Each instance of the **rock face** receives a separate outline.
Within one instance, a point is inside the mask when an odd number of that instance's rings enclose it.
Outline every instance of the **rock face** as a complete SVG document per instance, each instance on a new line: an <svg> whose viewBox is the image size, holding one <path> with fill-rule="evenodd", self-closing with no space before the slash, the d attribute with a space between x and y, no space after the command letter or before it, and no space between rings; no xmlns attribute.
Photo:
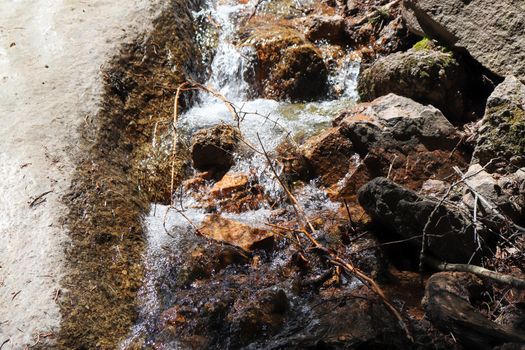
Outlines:
<svg viewBox="0 0 525 350"><path fill-rule="evenodd" d="M359 95L363 101L370 101L378 97L391 93L407 97L423 104L430 104L441 110L448 119L454 121L461 120L465 111L465 96L467 77L465 70L452 53L424 48L413 49L406 52L395 53L377 60L368 68L361 72L358 85Z"/></svg>
<svg viewBox="0 0 525 350"><path fill-rule="evenodd" d="M520 81L525 81L525 34L525 3L520 0L503 0L499 1L485 0L444 0L440 1L428 0L404 0L404 13L411 30L421 36L425 35L437 39L455 48L468 51L470 55L484 66L500 76L515 75Z"/></svg>
<svg viewBox="0 0 525 350"><path fill-rule="evenodd" d="M512 342L525 343L525 334L517 332L509 327L500 325L488 319L480 313L471 305L471 301L478 298L484 287L483 282L473 274L456 272L444 272L435 274L428 280L423 304L427 316L438 329L445 333L452 333L457 340L467 348L478 349L492 349L499 345Z"/></svg>
<svg viewBox="0 0 525 350"><path fill-rule="evenodd" d="M240 133L232 126L220 124L214 127L197 131L192 137L191 156L194 168L204 171L225 172L234 164L234 152L237 150L239 141L241 137Z"/></svg>
<svg viewBox="0 0 525 350"><path fill-rule="evenodd" d="M478 163L484 166L490 163L486 170L492 172L496 171L503 172L513 172L518 168L525 166L525 86L516 77L507 77L494 91L488 99L486 111L482 123L473 157L473 163Z"/></svg>
<svg viewBox="0 0 525 350"><path fill-rule="evenodd" d="M311 100L321 96L327 91L327 84L328 70L322 58L320 51L299 32L290 28L268 25L262 28L252 29L251 33L247 34L248 38L241 45L253 49L252 64L254 68L254 76L250 77L257 93L264 97L280 100Z"/></svg>
<svg viewBox="0 0 525 350"><path fill-rule="evenodd" d="M390 175L392 179L412 189L419 189L427 179L443 179L454 174L453 165L463 166L467 164L465 155L455 147L460 143L461 136L439 110L431 106L424 106L410 99L392 94L388 94L369 103L362 103L343 113L334 122L334 127L310 139L300 148L288 153L290 159L285 159L285 171L300 176L304 179L319 177L324 185L331 188L330 193L337 197L352 198L359 188L375 177Z"/></svg>
<svg viewBox="0 0 525 350"><path fill-rule="evenodd" d="M407 239L419 237L423 234L424 226L430 221L426 232L428 241L427 251L439 259L449 262L464 263L468 262L475 252L477 247L475 240L473 224L469 218L456 208L450 208L444 205L440 205L432 217L429 216L440 202L425 198L385 178L376 178L360 189L358 194L359 202L373 219L400 236ZM412 241L417 250L421 249L421 239L417 238ZM480 229L477 234L485 235Z"/></svg>

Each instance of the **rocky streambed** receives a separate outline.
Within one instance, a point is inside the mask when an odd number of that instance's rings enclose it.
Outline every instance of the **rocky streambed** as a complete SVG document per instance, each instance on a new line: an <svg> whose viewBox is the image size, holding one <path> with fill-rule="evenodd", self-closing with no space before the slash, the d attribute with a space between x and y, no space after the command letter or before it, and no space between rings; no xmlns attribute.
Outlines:
<svg viewBox="0 0 525 350"><path fill-rule="evenodd" d="M493 15L485 1L444 1L441 6L422 1L233 1L171 2L145 41L126 47L107 72L107 102L95 136L94 150L79 167L78 186L71 195L74 242L69 259L77 267L67 282L80 285L65 296L61 345L72 348L175 349L295 349L518 348L525 342L523 289L525 202L525 87L519 65L523 47L512 53L507 47L514 36L519 43L524 17L510 0ZM508 43L499 47L466 39L460 24L484 15L493 30L507 30ZM483 36L472 26L466 27L470 34ZM492 55L481 54L479 44Z"/></svg>

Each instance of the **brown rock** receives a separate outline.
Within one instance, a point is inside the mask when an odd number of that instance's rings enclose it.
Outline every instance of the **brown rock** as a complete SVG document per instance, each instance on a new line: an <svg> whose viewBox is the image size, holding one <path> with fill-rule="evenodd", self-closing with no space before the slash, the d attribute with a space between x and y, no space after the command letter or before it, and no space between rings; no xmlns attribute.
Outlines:
<svg viewBox="0 0 525 350"><path fill-rule="evenodd" d="M221 180L214 184L210 191L212 196L217 197L229 197L232 193L244 190L248 187L249 181L248 177L244 174L231 174L227 173Z"/></svg>
<svg viewBox="0 0 525 350"><path fill-rule="evenodd" d="M224 242L241 248L245 250L252 250L260 248L272 248L274 239L271 232L249 226L240 222L224 218L218 215L211 215L206 218L199 229L199 233L206 237L213 239L217 241Z"/></svg>
<svg viewBox="0 0 525 350"><path fill-rule="evenodd" d="M227 171L234 163L234 154L237 150L239 141L241 136L238 130L231 126L222 124L210 128L197 131L192 137L191 156L194 168L204 171L223 172Z"/></svg>
<svg viewBox="0 0 525 350"><path fill-rule="evenodd" d="M440 111L431 106L424 106L410 99L390 94L377 99L370 103L363 103L344 113L336 121L342 134L346 136L352 143L355 150L360 156L350 173L344 178L339 189L340 193L345 197L355 193L361 186L376 176L388 176L395 181L411 189L418 190L426 179L435 179L442 180L454 174L453 166L463 166L467 163L466 156L456 149L462 137Z"/></svg>
<svg viewBox="0 0 525 350"><path fill-rule="evenodd" d="M311 100L322 96L327 90L327 68L319 50L308 41L304 37L300 32L293 29L274 25L267 25L260 28L252 29L250 33L246 34L247 38L242 45L254 51L252 62L254 69L254 76L249 78L252 82L256 91L264 97L282 100Z"/></svg>
<svg viewBox="0 0 525 350"><path fill-rule="evenodd" d="M319 135L310 139L301 147L302 153L307 163L308 168L310 169L309 173L314 177L319 177L324 185L329 186L335 184L347 174L349 170L352 161L352 157L355 153L352 144L348 138L341 134L340 129L336 128L331 128L324 131Z"/></svg>
<svg viewBox="0 0 525 350"><path fill-rule="evenodd" d="M305 18L303 24L306 28L306 36L309 41L317 41L322 40L334 44L340 44L344 43L346 34L345 31L345 22L343 16L325 16L315 14L317 15L312 15Z"/></svg>

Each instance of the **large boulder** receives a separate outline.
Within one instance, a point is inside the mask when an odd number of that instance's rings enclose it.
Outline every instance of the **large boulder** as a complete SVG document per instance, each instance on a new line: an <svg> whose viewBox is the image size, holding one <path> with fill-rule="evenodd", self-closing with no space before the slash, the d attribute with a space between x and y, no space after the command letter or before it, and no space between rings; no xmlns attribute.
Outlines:
<svg viewBox="0 0 525 350"><path fill-rule="evenodd" d="M456 121L462 120L465 112L467 85L467 75L464 68L451 52L445 52L421 46L405 52L395 53L377 60L369 67L361 72L358 85L359 97L364 101L370 101L378 97L391 93L407 97L423 104L430 104L441 110L449 120Z"/></svg>
<svg viewBox="0 0 525 350"><path fill-rule="evenodd" d="M476 242L476 233L482 237L487 234L481 229L476 229L470 217L457 208L445 205L436 200L423 197L414 192L399 185L388 179L380 177L371 181L360 189L358 195L359 202L374 221L379 223L389 230L406 239L419 251L422 243L421 237L426 225L427 247L427 252L440 260L457 263L468 263L472 257L480 257L477 253L478 246Z"/></svg>
<svg viewBox="0 0 525 350"><path fill-rule="evenodd" d="M504 82L498 85L487 101L487 105L486 110L479 133L473 157L473 163L478 163L486 167L488 171L492 172L496 171L501 172L514 172L517 168L525 167L525 85L514 77L507 77Z"/></svg>
<svg viewBox="0 0 525 350"><path fill-rule="evenodd" d="M292 100L297 101L312 100L321 96L326 93L327 89L328 70L322 56L321 52L298 31L294 29L272 25L268 25L258 28L253 28L245 34L246 38L241 44L244 51L251 54L250 60L253 67L253 76L248 77L258 94L264 97L280 100Z"/></svg>
<svg viewBox="0 0 525 350"><path fill-rule="evenodd" d="M410 29L421 36L425 35L439 40L454 48L464 51L468 51L472 57L484 66L500 76L514 75L519 79L525 82L525 34L525 3L520 0L501 0L497 1L489 0L443 0L439 1L429 0L404 0L404 15Z"/></svg>
<svg viewBox="0 0 525 350"><path fill-rule="evenodd" d="M462 166L466 164L466 157L457 147L462 137L439 110L431 106L426 106L404 97L390 94L379 98L370 103L364 103L341 115L338 120L340 132L350 140L361 159L351 163L350 172L341 183L340 194L346 196L355 193L360 187L373 178L379 176L387 176L399 183L415 190L420 188L424 181L431 178L439 180L444 179L454 174L453 165Z"/></svg>

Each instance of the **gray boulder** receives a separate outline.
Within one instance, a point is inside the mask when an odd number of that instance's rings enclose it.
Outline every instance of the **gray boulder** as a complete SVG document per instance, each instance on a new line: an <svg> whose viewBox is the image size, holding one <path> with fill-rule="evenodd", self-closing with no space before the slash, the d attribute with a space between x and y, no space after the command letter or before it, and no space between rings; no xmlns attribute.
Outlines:
<svg viewBox="0 0 525 350"><path fill-rule="evenodd" d="M422 242L421 238L425 225L429 222L426 234L428 239L427 252L440 260L457 263L467 263L477 250L473 221L456 207L450 207L444 204L440 205L438 201L423 197L412 191L401 186L386 178L376 178L361 188L358 193L359 202L371 217L375 221L404 238L409 239L418 252L421 248ZM485 233L478 229L478 233L484 237ZM437 211L431 215L437 205Z"/></svg>
<svg viewBox="0 0 525 350"><path fill-rule="evenodd" d="M465 99L467 88L467 75L464 68L451 52L445 52L424 47L418 47L405 52L395 53L377 60L371 66L360 73L358 88L360 98L365 101L370 101L378 97L391 93L407 97L424 104L430 104L441 110L449 120L461 120L465 112Z"/></svg>
<svg viewBox="0 0 525 350"><path fill-rule="evenodd" d="M516 77L507 77L504 82L498 85L487 101L487 107L478 136L472 163L478 163L486 167L489 172L514 172L518 168L525 166L525 86Z"/></svg>
<svg viewBox="0 0 525 350"><path fill-rule="evenodd" d="M446 44L459 50L468 51L472 57L488 69L501 76L514 75L521 81L525 81L525 21L525 3L521 0L439 0L404 0L404 16L411 31L419 35L438 39Z"/></svg>

